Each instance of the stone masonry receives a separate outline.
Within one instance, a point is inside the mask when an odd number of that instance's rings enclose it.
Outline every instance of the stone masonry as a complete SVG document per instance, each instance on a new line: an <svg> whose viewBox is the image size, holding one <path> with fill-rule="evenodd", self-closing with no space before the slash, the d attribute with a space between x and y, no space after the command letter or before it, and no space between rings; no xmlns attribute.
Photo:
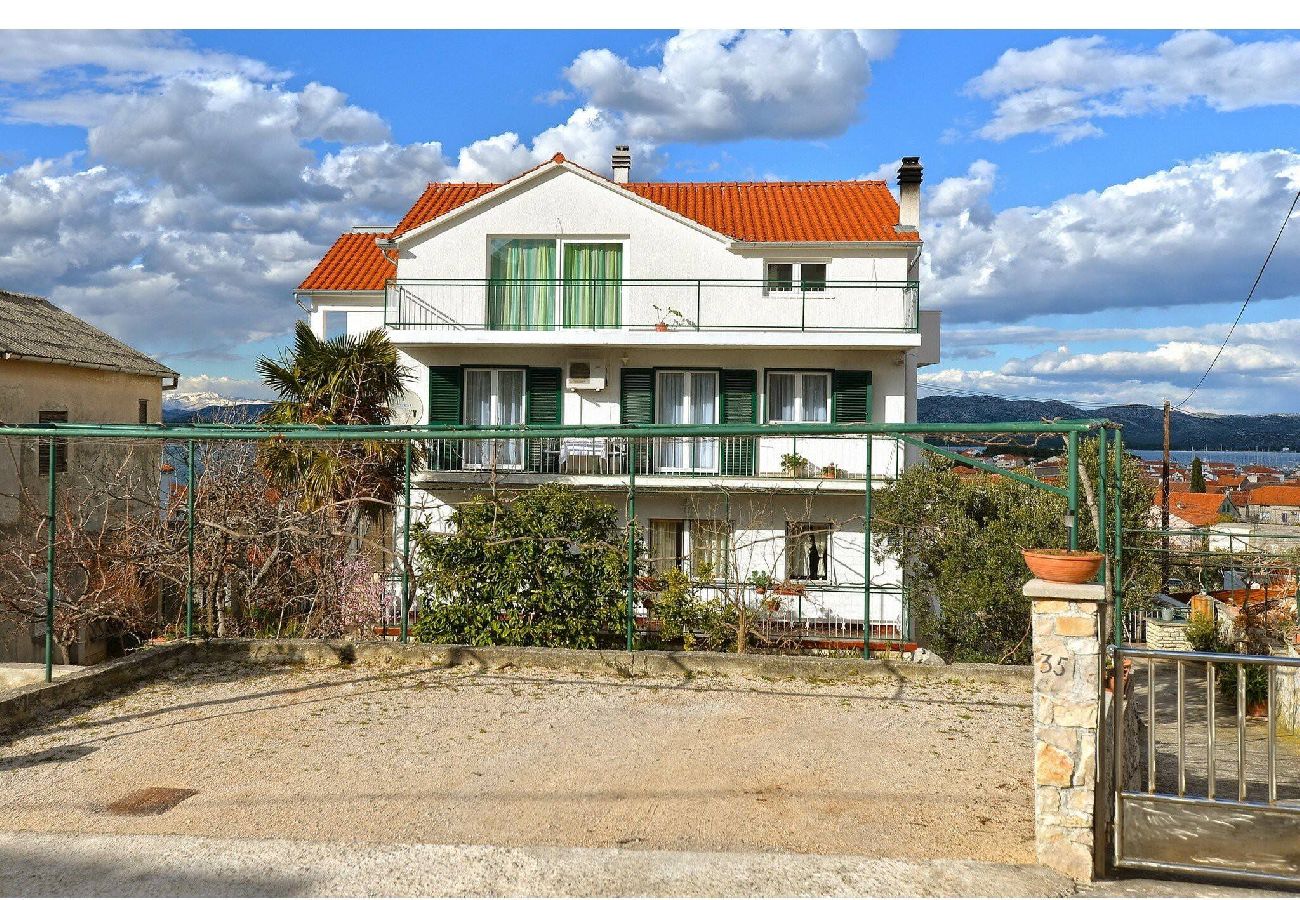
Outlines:
<svg viewBox="0 0 1300 900"><path fill-rule="evenodd" d="M1098 761L1103 649L1099 637L1099 608L1104 601L1104 587L1095 584L1071 585L1034 579L1024 586L1024 595L1032 600L1035 818L1037 860L1079 881L1091 881L1094 875L1095 818L1098 784Z"/></svg>

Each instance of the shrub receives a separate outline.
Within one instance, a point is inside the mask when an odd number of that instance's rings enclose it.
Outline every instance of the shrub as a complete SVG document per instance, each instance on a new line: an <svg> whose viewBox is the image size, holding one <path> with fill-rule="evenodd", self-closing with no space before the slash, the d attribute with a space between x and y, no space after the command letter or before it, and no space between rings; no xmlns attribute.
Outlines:
<svg viewBox="0 0 1300 900"><path fill-rule="evenodd" d="M1219 652L1222 644L1214 618L1210 615L1203 613L1196 613L1190 617L1186 630L1185 635L1193 650L1200 652Z"/></svg>
<svg viewBox="0 0 1300 900"><path fill-rule="evenodd" d="M587 648L607 643L624 628L627 568L627 538L614 507L594 497L561 485L545 485L514 497L478 496L457 508L451 518L451 534L416 528L413 533L419 615L412 632L421 641L483 645L495 644Z"/></svg>

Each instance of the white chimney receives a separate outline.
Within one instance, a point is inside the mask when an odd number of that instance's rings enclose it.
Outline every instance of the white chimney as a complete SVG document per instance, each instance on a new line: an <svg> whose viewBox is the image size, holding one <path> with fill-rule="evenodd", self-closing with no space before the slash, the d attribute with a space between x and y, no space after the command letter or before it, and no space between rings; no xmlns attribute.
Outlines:
<svg viewBox="0 0 1300 900"><path fill-rule="evenodd" d="M895 227L897 232L914 232L919 230L920 210L920 188L923 170L918 157L904 157L898 170L899 204L899 222Z"/></svg>
<svg viewBox="0 0 1300 900"><path fill-rule="evenodd" d="M612 166L613 182L620 184L626 184L630 181L631 159L629 145L616 145L612 157Z"/></svg>

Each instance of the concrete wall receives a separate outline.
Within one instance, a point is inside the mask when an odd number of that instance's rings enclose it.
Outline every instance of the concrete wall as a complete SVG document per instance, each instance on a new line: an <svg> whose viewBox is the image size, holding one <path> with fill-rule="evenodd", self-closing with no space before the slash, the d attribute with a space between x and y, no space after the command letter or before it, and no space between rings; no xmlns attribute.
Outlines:
<svg viewBox="0 0 1300 900"><path fill-rule="evenodd" d="M69 422L138 424L139 400L147 400L149 421L161 422L162 380L157 377L26 361L0 360L0 422L34 424L42 411L66 411ZM120 472L129 477L144 501L156 502L159 493L161 448L158 444L137 444L70 439L67 444L67 472L58 474L57 483L62 491L92 501L99 487ZM48 479L39 475L38 439L0 439L0 541L9 529L24 526L24 518L44 512ZM5 617L0 608L0 661L23 662L43 660L43 626L35 637L32 622ZM102 638L87 634L62 662L95 662L104 652Z"/></svg>

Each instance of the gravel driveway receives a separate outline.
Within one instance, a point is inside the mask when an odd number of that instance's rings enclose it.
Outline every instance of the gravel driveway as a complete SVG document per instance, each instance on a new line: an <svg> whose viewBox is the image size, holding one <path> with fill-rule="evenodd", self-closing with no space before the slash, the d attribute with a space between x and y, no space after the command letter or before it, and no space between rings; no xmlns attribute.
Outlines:
<svg viewBox="0 0 1300 900"><path fill-rule="evenodd" d="M709 851L782 851L892 858L1033 862L1029 690L950 677L906 685L885 677L839 682L722 677L620 678L531 671L484 672L474 669L269 668L213 663L189 668L75 710L56 723L25 729L0 746L0 819L7 829L90 834L172 834L208 837ZM107 805L145 786L197 791L166 812L153 815L110 815Z"/></svg>

